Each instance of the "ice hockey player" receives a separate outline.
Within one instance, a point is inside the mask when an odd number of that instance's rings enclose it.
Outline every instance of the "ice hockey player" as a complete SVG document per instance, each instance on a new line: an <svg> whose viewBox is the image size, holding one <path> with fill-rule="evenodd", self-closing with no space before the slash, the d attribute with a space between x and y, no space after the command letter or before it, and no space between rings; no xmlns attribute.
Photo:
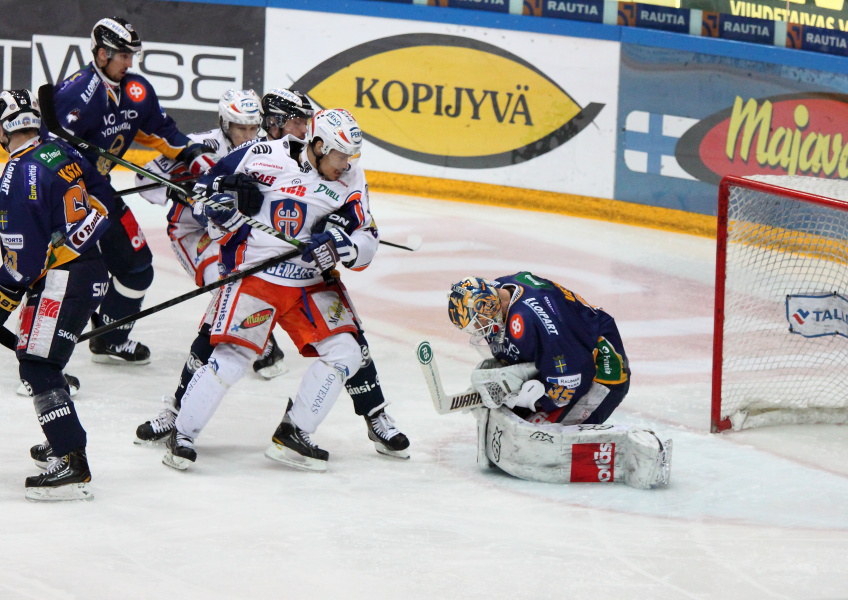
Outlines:
<svg viewBox="0 0 848 600"><path fill-rule="evenodd" d="M614 318L601 309L588 304L581 296L552 281L525 271L490 281L472 276L452 285L449 297L449 318L456 327L472 335L472 343L487 344L493 358L485 359L472 374L472 385L486 408L476 409L478 421L478 459L519 477L544 481L621 481L640 488L667 484L670 466L670 440L662 443L652 431L604 424L629 391L630 368Z"/></svg>
<svg viewBox="0 0 848 600"><path fill-rule="evenodd" d="M268 135L262 141L290 135L297 139L305 138L307 121L314 112L310 101L300 92L275 88L258 100L252 90L226 91L219 103L219 129L188 137L219 150L218 157L222 158L239 148L214 171L216 191L227 192L240 197L243 204L251 196L262 200L256 181L243 174L232 174L252 142L256 142L260 124ZM206 230L177 199L169 213L169 238L180 262L200 287L218 279L219 244L210 238ZM162 398L164 406L158 415L137 427L135 443L164 441L172 431L185 389L197 369L208 361L213 349L210 339L211 316L208 312L192 345L175 393ZM272 333L261 356L254 361L253 370L261 376L270 379L286 372L283 362L284 355ZM174 179L188 172L183 164L166 157L159 157L146 166L153 171L167 173ZM141 193L149 201L164 205L173 194L159 189ZM136 185L143 185L150 180L137 176ZM186 196L195 184L191 178Z"/></svg>
<svg viewBox="0 0 848 600"><path fill-rule="evenodd" d="M309 439L327 415L348 379L360 369L363 354L355 337L359 327L349 298L336 279L324 276L340 262L350 270L368 267L377 248L378 233L370 212L364 171L357 165L362 143L361 130L346 110L335 109L316 112L310 123L305 146L295 154L288 138L253 145L236 170L262 180L274 181L274 185L261 188L265 199L260 206L244 211L303 244L302 254L268 270L223 287L210 338L215 347L209 361L196 372L188 387L162 462L182 470L197 459L193 441L205 427L229 387L241 377L247 364L262 347L274 323L280 323L303 355L317 357L303 377L295 397L289 403L265 456L296 468L325 471L329 454ZM288 252L290 244L265 234L253 234L236 207L218 211L206 205L204 213L211 231L222 232L222 256L227 271ZM358 220L350 235L340 226L325 231L319 224L347 203ZM381 407L388 439L401 436ZM226 194L215 194L210 197L218 203L233 202Z"/></svg>
<svg viewBox="0 0 848 600"><path fill-rule="evenodd" d="M0 92L0 145L11 154L0 180L0 237L3 265L0 269L0 327L26 296L20 315L20 325L16 349L20 376L32 393L36 414L47 442L33 447L30 455L46 469L42 474L26 478L26 497L33 500L86 500L94 496L89 488L91 477L86 455L86 433L80 422L63 371L73 352L77 339L101 300L109 278L97 243L110 224L100 201L113 193L107 181L75 150L60 141L42 141L39 134L41 116L36 98L28 89Z"/></svg>
<svg viewBox="0 0 848 600"><path fill-rule="evenodd" d="M384 410L388 403L384 396L377 371L365 334L361 330L356 334L362 353L361 368L346 381L345 388L352 400L355 413L365 419L368 427L368 434L378 452L385 455L401 458L408 458L409 439L398 430L393 420ZM312 114L312 108L307 98L299 92L282 89L274 89L265 94L262 99L263 117L263 127L268 131L269 139L279 139L286 136L293 155L300 155L307 130L304 116ZM343 228L350 236L361 224L361 217L355 213L357 203L347 203L325 217L315 230L326 230L336 227ZM250 148L242 146L215 165L200 181L199 187L210 184L212 178L232 174ZM332 272L340 287L344 288L338 270Z"/></svg>
<svg viewBox="0 0 848 600"><path fill-rule="evenodd" d="M144 77L127 71L142 48L140 37L130 23L118 16L99 20L91 31L92 62L66 79L55 91L56 112L61 124L73 134L121 157L135 141L188 164L192 173L199 174L214 163L214 150L204 145L193 142L178 129L174 121L164 113L154 89ZM152 255L132 212L120 198L104 198L112 225L100 242L111 278L108 290L99 311L92 319L95 326L109 323L139 311L146 292L153 280ZM149 363L150 351L144 344L129 339L132 323L126 326L93 338L89 342L92 360L99 363L141 365ZM108 175L114 164L90 151L81 152L104 175Z"/></svg>

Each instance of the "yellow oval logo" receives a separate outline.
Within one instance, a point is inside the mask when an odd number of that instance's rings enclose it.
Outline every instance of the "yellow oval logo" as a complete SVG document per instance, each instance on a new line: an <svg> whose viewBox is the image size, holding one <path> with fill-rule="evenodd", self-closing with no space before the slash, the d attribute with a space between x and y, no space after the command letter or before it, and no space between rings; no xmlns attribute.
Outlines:
<svg viewBox="0 0 848 600"><path fill-rule="evenodd" d="M464 168L492 168L524 162L553 150L573 137L594 120L605 104L591 103L583 108L549 77L527 62L490 44L462 37L434 34L407 34L378 39L349 49L325 61L294 82L291 87L307 94L321 107L341 107L352 111L368 141L402 157L433 165Z"/></svg>

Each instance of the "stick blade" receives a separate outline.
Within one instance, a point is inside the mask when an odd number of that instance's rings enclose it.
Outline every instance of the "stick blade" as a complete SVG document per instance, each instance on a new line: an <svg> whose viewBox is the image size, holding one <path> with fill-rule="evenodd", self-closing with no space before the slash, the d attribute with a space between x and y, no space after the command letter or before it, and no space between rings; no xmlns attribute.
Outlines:
<svg viewBox="0 0 848 600"><path fill-rule="evenodd" d="M423 242L422 236L418 235L410 235L407 239L406 244L408 249L414 252L420 249Z"/></svg>

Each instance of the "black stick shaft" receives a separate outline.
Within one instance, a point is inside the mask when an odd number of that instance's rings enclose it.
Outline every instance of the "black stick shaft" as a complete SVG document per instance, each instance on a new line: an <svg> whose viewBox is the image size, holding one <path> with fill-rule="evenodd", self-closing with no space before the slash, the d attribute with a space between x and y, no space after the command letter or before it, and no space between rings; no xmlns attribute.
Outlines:
<svg viewBox="0 0 848 600"><path fill-rule="evenodd" d="M150 315L231 283L264 270L299 254L299 251L295 250L279 256L274 257L244 271L238 272L207 285L196 289L146 309L85 333L78 338L78 343L111 331ZM3 343L1 338L0 343Z"/></svg>

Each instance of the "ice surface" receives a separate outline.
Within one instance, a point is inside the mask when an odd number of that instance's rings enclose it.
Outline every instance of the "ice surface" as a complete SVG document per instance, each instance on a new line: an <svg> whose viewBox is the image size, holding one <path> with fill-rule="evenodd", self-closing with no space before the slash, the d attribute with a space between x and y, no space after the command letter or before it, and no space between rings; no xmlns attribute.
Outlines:
<svg viewBox="0 0 848 600"><path fill-rule="evenodd" d="M95 499L90 503L36 504L24 500L23 478L36 472L27 449L43 439L29 400L15 395L18 370L10 353L0 368L0 460L0 599L268 598L315 599L660 599L848 598L848 428L836 426L791 426L711 436L708 431L712 327L714 243L708 239L548 214L374 193L371 203L385 240L404 243L410 235L422 235L423 247L414 253L383 246L368 271L343 275L361 314L393 417L413 442L409 462L378 456L345 394L313 439L332 454L325 474L295 472L262 456L306 365L283 334L279 335L291 372L268 382L250 374L232 389L197 444L198 462L184 474L161 465L162 446L133 446L135 426L159 412L161 394L172 392L207 299L199 298L139 321L133 336L152 347L152 364L138 368L95 365L83 343L67 370L83 380L76 406L88 433ZM419 339L431 340L449 393L464 389L478 356L447 320L446 295L450 283L466 275L497 276L525 269L558 280L617 317L633 367L632 391L611 421L649 426L675 442L672 476L668 489L643 491L620 485L531 483L475 466L475 425L471 415L436 415L413 353ZM128 198L155 254L156 277L145 307L193 289L172 255L164 231L164 210L135 197ZM130 173L116 174L117 188L132 186Z"/></svg>

